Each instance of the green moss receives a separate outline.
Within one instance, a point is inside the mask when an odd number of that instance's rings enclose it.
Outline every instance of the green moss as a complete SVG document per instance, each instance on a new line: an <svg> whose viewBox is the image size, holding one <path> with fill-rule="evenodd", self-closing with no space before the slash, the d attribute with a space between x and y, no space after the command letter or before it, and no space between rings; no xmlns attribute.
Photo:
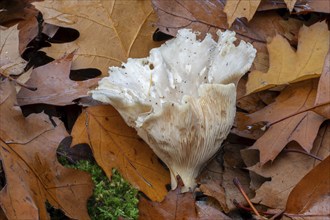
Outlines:
<svg viewBox="0 0 330 220"><path fill-rule="evenodd" d="M138 219L138 210L137 206L138 202L137 196L138 190L132 187L128 182L123 179L117 170L113 169L112 181L109 181L102 169L96 164L89 161L81 160L76 163L72 165L66 165L66 166L82 170L90 173L95 186L93 195L88 202L88 211L91 218L96 220L117 220L120 216L126 219Z"/></svg>

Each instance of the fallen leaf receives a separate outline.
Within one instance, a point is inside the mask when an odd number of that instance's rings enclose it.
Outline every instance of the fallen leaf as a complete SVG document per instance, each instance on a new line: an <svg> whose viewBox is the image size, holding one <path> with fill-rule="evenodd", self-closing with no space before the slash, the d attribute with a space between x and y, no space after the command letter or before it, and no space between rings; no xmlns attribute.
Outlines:
<svg viewBox="0 0 330 220"><path fill-rule="evenodd" d="M325 60L322 73L320 78L316 97L315 101L314 106L316 106L323 105L319 107L312 110L326 118L330 119L330 69L330 49L329 51L325 59Z"/></svg>
<svg viewBox="0 0 330 220"><path fill-rule="evenodd" d="M19 30L17 29L17 25L16 25L9 28L1 27L0 32L1 37L0 38L0 68L1 74L3 74L7 76L12 75L18 75L24 72L23 70L27 63L25 60L20 57L19 50Z"/></svg>
<svg viewBox="0 0 330 220"><path fill-rule="evenodd" d="M159 203L160 202L153 202L148 200L143 197L141 197L138 205L139 209L139 219L144 220L149 220L162 219L171 220L194 219L199 219L195 208L195 200L192 192L181 193L181 188L177 187L176 191L170 191L167 195L163 202Z"/></svg>
<svg viewBox="0 0 330 220"><path fill-rule="evenodd" d="M207 33L211 33L215 36L215 32L219 29L223 31L229 29L236 32L236 37L241 40L252 42L267 43L267 38L275 36L277 33L282 35L291 40L295 38L302 23L292 19L284 20L277 14L273 12L256 14L252 20L248 23L241 21L237 21L229 28L227 22L226 15L223 10L224 8L224 1L200 1L196 0L176 1L170 1L152 0L153 6L158 16L158 20L157 25L162 32L175 36L178 30L184 28L189 28L194 30L200 32L202 37Z"/></svg>
<svg viewBox="0 0 330 220"><path fill-rule="evenodd" d="M57 126L53 126L47 115L41 113L28 116L25 121L19 109L13 106L16 94L13 85L12 87L7 80L1 83L1 102L0 106L1 116L1 125L0 142L0 155L4 172L6 177L6 184L0 193L0 205L8 219L50 219L46 209L46 200L54 207L63 211L68 217L76 219L89 219L87 211L87 199L91 196L93 185L89 174L76 170L63 167L57 160L56 153L57 146L64 137L68 135L63 125L57 118L53 118L53 122ZM19 121L15 123L15 118ZM18 137L17 141L14 137Z"/></svg>
<svg viewBox="0 0 330 220"><path fill-rule="evenodd" d="M256 195L251 201L255 203L260 203L269 207L281 209L281 210L285 209L286 204L289 194L304 176L315 167L319 163L313 158L304 154L292 152L282 152L272 163L268 163L264 165L260 163L248 168L251 171L255 172L260 175L267 178L271 178L271 180L263 183L261 187L256 190ZM330 126L328 122L319 132L313 148L311 154L315 155L321 158L326 158L330 153ZM315 185L314 180L313 183Z"/></svg>
<svg viewBox="0 0 330 220"><path fill-rule="evenodd" d="M42 134L48 131L53 130L53 125L49 121L47 115L43 114L31 114L29 117L25 118L22 114L19 108L15 106L16 104L16 92L13 86L9 83L8 79L0 82L0 110L1 114L0 121L0 136L2 140L7 143L12 143L25 144L36 138ZM16 132L18 128L20 128L20 132Z"/></svg>
<svg viewBox="0 0 330 220"><path fill-rule="evenodd" d="M308 153L311 150L313 143L318 131L319 127L325 119L325 118L309 110L313 107L316 95L317 80L307 80L302 82L293 84L284 89L278 97L277 97L275 102L260 110L251 114L242 117L242 114L238 115L239 119L238 120L242 129L253 131L255 124L258 128L258 122L267 122L270 126L262 136L253 144L252 149L258 149L260 152L260 163L264 164L270 160L273 160L289 142L294 141L298 142ZM261 130L265 128L261 127L257 130Z"/></svg>
<svg viewBox="0 0 330 220"><path fill-rule="evenodd" d="M152 41L152 35L155 29L152 25L155 21L155 16L149 1L121 1L95 0L85 1L73 0L69 1L61 0L56 1L47 0L33 4L42 12L45 22L56 25L75 29L80 31L80 37L72 43L53 45L52 47L43 49L50 57L58 57L63 54L77 49L76 57L73 63L73 69L79 69L89 67L97 68L101 71L103 75L108 75L108 66L117 66L126 61L128 57L145 57L149 54L149 50L154 47L159 46L159 43Z"/></svg>
<svg viewBox="0 0 330 220"><path fill-rule="evenodd" d="M299 34L298 48L296 53L291 47L287 40L278 34L273 38L271 43L267 45L269 53L270 66L268 72L266 73L256 70L252 71L249 75L248 81L246 87L246 94L247 94L271 88L276 86L300 81L311 78L319 77L321 73L324 62L329 46L330 33L325 22L317 23L309 27L304 26L300 29Z"/></svg>
<svg viewBox="0 0 330 220"><path fill-rule="evenodd" d="M195 204L197 213L198 215L198 220L205 220L216 219L227 220L231 220L231 218L230 218L218 209L214 207L209 205L202 201L197 201Z"/></svg>
<svg viewBox="0 0 330 220"><path fill-rule="evenodd" d="M262 0L228 0L230 1L226 1L226 6L225 4L224 12L226 13L229 26L233 25L232 24L235 20L237 18L246 17L248 21L251 20L257 9L261 1Z"/></svg>
<svg viewBox="0 0 330 220"><path fill-rule="evenodd" d="M287 7L291 13L293 9L297 0L284 0L285 4L286 2Z"/></svg>
<svg viewBox="0 0 330 220"><path fill-rule="evenodd" d="M240 150L241 150L247 147L243 145L233 144L229 144L224 146L224 170L222 186L224 188L226 197L226 203L229 210L236 208L233 202L235 200L242 204L247 204L244 198L233 182L234 177L238 177L238 178L243 188L247 195L251 198L253 195L253 193L249 187L250 183L250 179L249 174L245 168L245 164L240 155Z"/></svg>
<svg viewBox="0 0 330 220"><path fill-rule="evenodd" d="M308 13L313 12L317 12L330 13L330 5L328 1L318 0L314 1L304 0L285 0L289 2L295 2L294 8L293 9L295 13L300 14ZM267 0L262 0L257 10L260 11L272 10L284 8L289 8L291 12L292 11L286 3L281 1ZM292 8L292 3L291 6Z"/></svg>
<svg viewBox="0 0 330 220"><path fill-rule="evenodd" d="M286 206L286 213L293 214L293 218L296 215L300 217L309 216L304 219L323 218L329 217L330 209L329 203L330 195L330 188L329 190L330 182L330 157L328 156L305 176L301 180L294 188L289 195L288 200Z"/></svg>
<svg viewBox="0 0 330 220"><path fill-rule="evenodd" d="M96 86L99 79L93 79L82 81L73 81L69 79L69 75L71 68L72 60L74 56L74 52L66 55L59 59L47 64L34 69L29 80L25 83L33 87L37 87L37 91L32 91L22 87L17 96L19 106L39 103L64 106L65 105L73 104L73 100L83 97L87 96L87 93L92 86Z"/></svg>
<svg viewBox="0 0 330 220"><path fill-rule="evenodd" d="M1 1L0 4L0 10L1 8L0 15L0 25L10 25L15 24L20 20L26 19L30 17L30 16L34 16L37 12L37 11L31 3L32 2L37 1L39 0L13 0L9 1Z"/></svg>
<svg viewBox="0 0 330 220"><path fill-rule="evenodd" d="M119 114L112 106L97 106L87 108L79 117L76 122L72 131L73 141L72 145L83 143L89 144L92 149L95 158L97 162L103 169L109 178L111 177L113 168L117 168L124 178L129 181L132 185L146 194L151 199L155 201L162 201L167 193L165 185L170 182L169 172L165 170L159 162L157 157L152 151L147 144L140 139L133 128L128 127Z"/></svg>

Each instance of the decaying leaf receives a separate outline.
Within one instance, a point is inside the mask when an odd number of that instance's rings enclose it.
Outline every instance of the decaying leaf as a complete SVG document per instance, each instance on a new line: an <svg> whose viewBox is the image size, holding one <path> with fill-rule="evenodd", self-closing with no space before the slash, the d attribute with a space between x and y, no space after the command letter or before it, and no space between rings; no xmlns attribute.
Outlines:
<svg viewBox="0 0 330 220"><path fill-rule="evenodd" d="M72 132L73 140L72 146L79 143L88 143L92 149L95 158L97 162L103 169L109 178L111 177L113 168L117 168L124 178L128 180L131 184L146 194L151 199L157 201L162 201L167 193L165 185L170 182L169 172L164 169L151 149L137 135L135 130L127 126L117 111L111 106L99 106L88 108L80 115L75 124Z"/></svg>
<svg viewBox="0 0 330 220"><path fill-rule="evenodd" d="M23 105L33 104L40 103L56 105L66 105L73 104L73 100L83 97L87 96L87 92L89 91L90 87L97 85L98 79L93 79L82 81L73 81L69 79L70 69L71 71L72 60L74 56L74 52L66 55L59 59L47 64L34 69L29 80L25 83L33 87L37 87L37 91L32 91L22 87L17 96L18 104L22 106Z"/></svg>
<svg viewBox="0 0 330 220"><path fill-rule="evenodd" d="M46 209L46 200L54 207L60 209L68 216L75 219L89 219L87 211L87 199L91 196L93 185L90 177L87 173L63 167L57 160L56 155L56 150L58 145L63 138L68 135L63 124L57 119L53 117L54 127L46 114L40 114L28 116L25 121L19 109L12 106L15 100L15 89L6 81L0 83L1 93L1 101L0 108L1 114L0 155L3 167L6 177L6 184L0 193L0 204L8 219L50 219ZM18 121L15 123L16 117Z"/></svg>
<svg viewBox="0 0 330 220"><path fill-rule="evenodd" d="M303 178L294 188L291 192L288 199L286 206L286 212L292 214L293 217L297 216L306 219L324 218L329 217L330 209L329 203L330 199L330 177L330 158L329 156L319 164L305 176Z"/></svg>
<svg viewBox="0 0 330 220"><path fill-rule="evenodd" d="M193 219L197 219L198 216L195 207L195 200L192 192L188 192L181 195L181 190L179 186L175 191L170 191L167 195L163 202L159 203L157 202L153 202L148 200L143 197L140 198L139 205L139 219L143 220L166 219L170 220Z"/></svg>
<svg viewBox="0 0 330 220"><path fill-rule="evenodd" d="M328 119L330 119L330 49L325 59L322 74L320 78L315 101L314 106L321 106L312 110Z"/></svg>
<svg viewBox="0 0 330 220"><path fill-rule="evenodd" d="M143 57L148 55L150 49L158 45L158 43L152 41L152 35L155 29L152 25L156 19L149 1L123 1L93 0L85 1L73 0L69 1L61 0L57 1L45 0L47 1L33 3L43 14L44 19L47 23L79 30L81 36L76 40L68 44L53 45L52 47L43 49L50 57L58 57L65 53L78 49L76 55L73 65L74 69L90 67L97 68L102 71L103 75L108 75L108 66L118 66L129 57Z"/></svg>
<svg viewBox="0 0 330 220"><path fill-rule="evenodd" d="M267 45L269 54L270 65L267 74L257 70L250 72L246 88L246 92L247 94L271 88L276 86L299 81L320 76L324 62L329 46L330 33L325 22L317 23L309 27L303 26L300 30L299 35L298 48L296 53L291 47L287 40L278 34L273 38L271 43Z"/></svg>
<svg viewBox="0 0 330 220"><path fill-rule="evenodd" d="M23 59L20 57L19 50L19 32L17 28L17 25L16 25L9 28L1 27L0 32L1 37L0 38L0 69L1 73L8 76L9 75L18 75L22 73L25 66L26 66L27 62Z"/></svg>
<svg viewBox="0 0 330 220"><path fill-rule="evenodd" d="M260 175L271 179L270 181L266 181L260 188L256 190L256 196L251 201L256 203L260 203L269 207L281 209L284 209L289 195L297 183L310 171L318 164L318 161L307 155L294 152L282 152L273 162L262 165L259 163L249 168L249 170L254 172ZM318 137L315 141L311 153L321 158L326 158L330 153L330 126L328 122L319 132ZM312 184L315 184L314 179Z"/></svg>
<svg viewBox="0 0 330 220"><path fill-rule="evenodd" d="M32 2L37 1L39 0L13 0L9 1L1 1L0 4L0 10L1 8L0 15L0 25L11 25L16 23L16 22L20 20L27 19L31 16L34 16L37 12L37 11L31 3Z"/></svg>
<svg viewBox="0 0 330 220"><path fill-rule="evenodd" d="M225 4L224 12L226 13L229 26L233 25L232 24L235 20L237 18L246 17L248 21L251 20L257 9L261 1L262 0L228 0L230 1L226 1L226 6Z"/></svg>
<svg viewBox="0 0 330 220"><path fill-rule="evenodd" d="M252 147L252 148L260 150L260 160L261 164L265 164L268 160L273 160L290 141L297 141L308 153L311 149L319 127L325 118L311 111L306 111L313 107L316 95L318 80L307 80L289 86L280 93L275 102L260 110L244 117L240 114L238 119L240 126L244 127L244 129L253 131L253 126L259 122L267 122L271 126L267 129L265 134L256 141ZM265 127L259 129L265 129Z"/></svg>

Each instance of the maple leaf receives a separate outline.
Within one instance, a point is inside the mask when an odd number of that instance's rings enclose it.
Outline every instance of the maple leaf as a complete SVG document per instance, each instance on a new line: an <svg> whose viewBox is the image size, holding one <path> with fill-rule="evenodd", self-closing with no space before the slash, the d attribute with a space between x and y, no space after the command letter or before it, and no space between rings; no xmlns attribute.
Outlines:
<svg viewBox="0 0 330 220"><path fill-rule="evenodd" d="M304 215L310 217L310 219L315 218L324 218L329 217L329 208L330 196L329 194L330 178L326 178L330 176L330 156L328 156L305 176L303 178L294 188L291 192L288 198L286 206L286 213L290 213L294 217L304 217Z"/></svg>
<svg viewBox="0 0 330 220"><path fill-rule="evenodd" d="M268 163L264 165L260 163L250 167L248 169L264 177L271 178L271 180L263 183L260 188L256 190L256 196L251 201L255 203L260 203L269 207L284 209L286 205L286 202L290 193L303 177L318 164L317 160L304 154L292 152L282 152L272 163ZM326 158L330 153L330 126L328 122L320 131L317 138L314 143L314 147L310 153L321 158ZM296 145L292 144L289 149L292 147L296 148ZM313 184L315 184L313 179Z"/></svg>
<svg viewBox="0 0 330 220"><path fill-rule="evenodd" d="M16 93L14 87L6 80L0 83L1 92L0 97L1 124L0 129L0 156L5 174L6 178L6 184L0 193L0 204L8 219L49 219L45 204L47 200L54 207L60 209L68 216L75 219L89 219L87 211L87 199L92 195L92 182L89 174L76 170L63 167L56 159L56 150L58 145L63 138L68 135L63 125L58 119L54 118L55 128L46 114L32 114L25 119L18 108L13 106Z"/></svg>
<svg viewBox="0 0 330 220"><path fill-rule="evenodd" d="M97 68L101 71L103 75L108 75L108 66L117 66L126 61L128 57L144 57L148 55L150 49L159 45L159 43L152 41L152 35L155 29L152 25L156 19L149 1L120 1L96 0L82 1L76 0L66 1L64 0L54 1L47 0L33 4L41 11L46 22L52 24L75 29L80 31L80 37L69 44L60 44L47 48L41 49L52 57L58 57L67 52L78 49L73 67L75 69L89 67Z"/></svg>
<svg viewBox="0 0 330 220"><path fill-rule="evenodd" d="M271 88L280 85L300 81L311 78L319 77L322 71L323 64L329 47L329 43L330 33L325 22L317 23L309 27L304 26L300 29L299 34L298 48L296 53L291 47L287 40L278 34L273 38L271 43L267 45L269 53L269 59L270 65L267 73L255 70L250 73L246 87L246 94Z"/></svg>
<svg viewBox="0 0 330 220"><path fill-rule="evenodd" d="M17 96L18 104L22 106L23 105L33 104L40 103L56 105L66 105L73 104L73 100L78 99L76 98L86 97L90 87L97 85L98 79L93 79L82 81L73 81L69 79L69 75L74 54L74 52L66 55L59 59L34 69L32 72L31 77L26 84L34 87L38 87L36 91L32 91L23 87L19 92Z"/></svg>
<svg viewBox="0 0 330 220"><path fill-rule="evenodd" d="M165 185L170 182L169 172L165 170L159 162L157 157L145 142L140 139L133 128L128 127L117 111L111 106L97 106L87 108L78 118L73 128L72 133L73 141L72 145L83 143L89 144L92 150L97 163L101 166L110 179L113 168L117 168L123 177L153 200L160 201L165 197L167 191Z"/></svg>
<svg viewBox="0 0 330 220"><path fill-rule="evenodd" d="M297 141L308 153L311 149L319 127L325 118L309 110L313 108L317 89L317 80L307 80L302 82L293 84L284 89L278 97L277 97L275 102L256 112L245 116L238 115L238 119L240 126L244 127L248 130L252 130L253 126L259 122L268 122L269 129L253 144L252 148L260 150L260 160L261 164L264 164L270 160L273 160L290 141Z"/></svg>

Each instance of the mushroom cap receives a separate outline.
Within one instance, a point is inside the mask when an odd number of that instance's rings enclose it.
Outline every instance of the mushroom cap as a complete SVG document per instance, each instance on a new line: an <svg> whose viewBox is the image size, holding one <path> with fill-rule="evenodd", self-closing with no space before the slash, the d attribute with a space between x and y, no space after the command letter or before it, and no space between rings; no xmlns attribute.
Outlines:
<svg viewBox="0 0 330 220"><path fill-rule="evenodd" d="M238 46L234 46L235 32L229 31L217 32L219 39L216 43L208 33L202 41L196 39L196 33L186 29L181 29L178 33L176 38L168 41L160 47L152 49L149 57L140 59L130 59L120 67L110 67L109 72L110 76L100 80L98 88L90 92L94 99L113 105L128 124L136 129L139 135L167 165L171 172L172 189L176 187L176 175L180 176L184 184L183 192L192 189L196 185L195 180L203 165L217 152L230 130L235 117L236 85L239 79L249 70L255 57L256 51L251 44L241 41Z"/></svg>

